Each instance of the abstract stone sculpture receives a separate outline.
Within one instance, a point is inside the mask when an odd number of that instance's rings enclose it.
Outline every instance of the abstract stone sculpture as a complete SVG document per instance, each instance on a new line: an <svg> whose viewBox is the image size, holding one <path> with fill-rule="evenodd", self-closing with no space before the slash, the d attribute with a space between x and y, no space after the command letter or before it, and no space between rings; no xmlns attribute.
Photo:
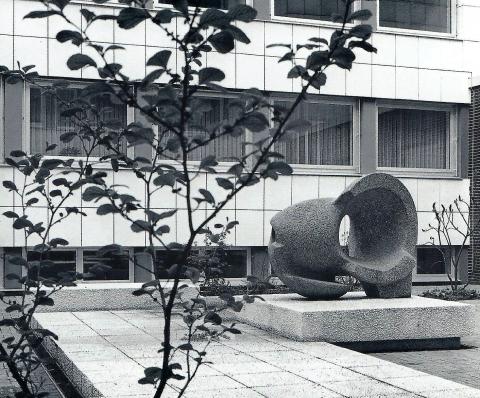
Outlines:
<svg viewBox="0 0 480 398"><path fill-rule="evenodd" d="M317 299L331 299L340 297L350 289L346 286L335 282L335 276L348 275L359 279L368 297L387 298L411 297L411 289L412 271L416 264L417 222L417 213L411 196L403 184L393 176L381 173L375 173L360 179L349 186L338 198L309 200L292 206L276 214L271 221L272 233L269 248L270 261L277 276L292 290L308 298ZM350 229L348 241L348 253L339 243L339 232L341 221L348 214L350 221Z"/></svg>

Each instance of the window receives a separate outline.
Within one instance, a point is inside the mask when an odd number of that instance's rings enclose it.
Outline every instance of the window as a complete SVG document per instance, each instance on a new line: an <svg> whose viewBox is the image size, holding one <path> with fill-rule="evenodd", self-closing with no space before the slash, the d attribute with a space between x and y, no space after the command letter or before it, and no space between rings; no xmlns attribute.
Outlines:
<svg viewBox="0 0 480 398"><path fill-rule="evenodd" d="M301 130L287 132L275 146L275 150L285 156L286 162L293 164L325 165L334 166L353 166L352 158L353 124L353 106L349 104L343 104L302 102L296 110L291 120L307 120L311 125ZM292 104L284 101L276 101L274 105L287 108Z"/></svg>
<svg viewBox="0 0 480 398"><path fill-rule="evenodd" d="M417 274L444 274L448 272L444 259L445 254L447 262L449 261L448 257L444 251L442 256L442 253L439 249L431 247L417 247Z"/></svg>
<svg viewBox="0 0 480 398"><path fill-rule="evenodd" d="M128 251L126 251L122 254L108 253L103 256L99 256L97 251L83 251L83 262L84 272L90 272L96 276L88 279L89 280L93 280L128 281L130 278L130 260ZM99 264L103 264L112 268L110 270L102 272L98 272L92 268Z"/></svg>
<svg viewBox="0 0 480 398"><path fill-rule="evenodd" d="M380 26L394 28L446 33L451 33L452 7L452 0L381 0L379 3L379 10Z"/></svg>
<svg viewBox="0 0 480 398"><path fill-rule="evenodd" d="M275 16L279 16L297 18L315 19L318 20L331 21L333 13L343 15L345 11L345 0L274 0L274 12Z"/></svg>
<svg viewBox="0 0 480 398"><path fill-rule="evenodd" d="M40 276L44 278L56 280L57 279L61 279L63 275L73 275L76 271L76 262L77 258L75 250L54 250L45 254L42 259L40 252L30 251L29 250L27 258L29 262L36 262L41 260L47 260L48 264L41 265L40 270Z"/></svg>
<svg viewBox="0 0 480 398"><path fill-rule="evenodd" d="M212 133L218 133L223 132L222 128L225 124L234 122L238 107L233 105L238 103L237 99L231 98L213 97L205 96L199 96L192 105L194 112L188 126L187 136L195 147L195 140L203 141L208 139ZM243 135L238 136L226 135L217 138L208 144L192 151L188 154L188 159L192 161L199 161L210 155L215 155L218 161L234 161L235 158L240 158L243 154L243 145L244 139ZM167 133L162 140L166 143L168 139L173 136ZM165 115L172 111L165 109ZM176 155L168 153L169 157ZM163 110L160 110L161 115Z"/></svg>
<svg viewBox="0 0 480 398"><path fill-rule="evenodd" d="M208 265L209 269L213 269L216 276L223 278L243 278L247 276L247 250L215 250L211 247L192 251L189 261L196 269L203 269ZM167 274L168 269L179 262L179 254L173 251L159 250L156 253L156 267L161 279L168 279L172 277ZM184 274L182 278L187 278Z"/></svg>
<svg viewBox="0 0 480 398"><path fill-rule="evenodd" d="M450 169L450 136L451 112L447 111L393 108L381 107L378 111L378 167L395 168L438 169Z"/></svg>
<svg viewBox="0 0 480 398"><path fill-rule="evenodd" d="M210 8L228 9L238 4L245 4L244 0L188 0L189 6L194 7L199 6L197 7ZM163 4L172 4L174 0L158 0L158 3Z"/></svg>
<svg viewBox="0 0 480 398"><path fill-rule="evenodd" d="M60 141L60 135L73 131L78 132L80 128L75 118L61 116L63 110L79 104L81 88L67 88L57 90L57 96L37 87L30 87L29 93L30 107L30 152L45 154L47 145L54 144L58 145L55 150L47 153L53 156L83 156L85 152L77 136L67 143ZM123 104L115 104L107 97L98 97L91 99L90 104L97 112L84 112L81 123L87 123L93 127L110 122L114 122L120 126L127 126L127 107ZM106 154L106 150L102 148L97 148L92 155L99 157ZM126 153L126 143L123 139L116 143L122 152Z"/></svg>

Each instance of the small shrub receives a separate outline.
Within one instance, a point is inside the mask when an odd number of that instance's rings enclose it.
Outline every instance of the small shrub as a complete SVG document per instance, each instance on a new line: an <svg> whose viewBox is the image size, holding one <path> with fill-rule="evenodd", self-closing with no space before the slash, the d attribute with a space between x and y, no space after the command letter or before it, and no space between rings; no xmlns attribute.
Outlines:
<svg viewBox="0 0 480 398"><path fill-rule="evenodd" d="M449 288L443 289L434 289L425 291L420 295L423 297L439 299L449 301L474 300L480 299L480 294L477 290L473 289L463 289L453 290Z"/></svg>

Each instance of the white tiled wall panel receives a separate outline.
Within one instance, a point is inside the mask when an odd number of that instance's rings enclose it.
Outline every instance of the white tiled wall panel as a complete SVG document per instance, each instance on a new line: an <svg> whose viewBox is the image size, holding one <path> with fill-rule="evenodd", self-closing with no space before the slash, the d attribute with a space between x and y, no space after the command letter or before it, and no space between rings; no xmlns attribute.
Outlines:
<svg viewBox="0 0 480 398"><path fill-rule="evenodd" d="M459 0L457 11L457 37L420 37L382 32L373 34L371 41L378 49L378 54L367 54L358 49L356 64L352 71L329 70L330 80L323 93L330 94L375 97L379 94L379 76L387 82L384 94L379 96L403 99L469 103L468 88L472 74L480 76L480 63L478 55L480 36L477 26L480 15L480 5ZM233 53L226 56L209 55L205 63L211 66L225 67L228 71L224 85L231 88L243 88L255 86L271 91L290 91L297 87L285 76L291 66L287 63L278 64L278 57L285 53L286 48L266 48L268 44L281 43L294 45L303 43L311 37L320 36L328 39L332 32L332 28L322 26L313 21L297 24L274 21L256 21L251 24L240 24L253 42L249 45L239 43ZM3 63L9 65L18 60L23 64L36 63L41 74L55 76L79 76L76 72L72 74L62 65L75 48L68 45L60 45L46 37L54 38L58 30L69 28L57 17L25 21L23 17L26 13L42 6L36 2L25 0L2 0L2 10L0 17L0 36ZM125 64L125 70L135 78L144 77L145 69L140 61L153 53L144 46L155 46L159 48L175 48L175 44L151 22L142 23L133 29L126 31L118 28L112 20L96 22L87 32L92 39L107 43L127 44L127 49L123 55L118 50L115 60ZM82 20L78 11L82 5L76 4L68 11L69 17L79 25ZM185 29L180 21L172 20L168 31L182 33ZM96 13L107 13L111 11L110 7L89 5ZM96 74L86 70L81 77L95 78ZM414 78L414 71L407 71L398 67L416 68L418 78ZM405 88L404 80L407 76L413 78ZM179 69L182 64L181 59L177 59ZM397 73L393 73L392 67L397 67ZM247 57L253 54L259 58Z"/></svg>

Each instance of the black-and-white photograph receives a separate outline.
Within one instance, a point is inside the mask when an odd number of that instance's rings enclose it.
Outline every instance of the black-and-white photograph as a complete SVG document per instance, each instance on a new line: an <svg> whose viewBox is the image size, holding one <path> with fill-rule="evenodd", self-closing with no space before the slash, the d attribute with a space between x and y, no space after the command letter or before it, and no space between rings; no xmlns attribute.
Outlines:
<svg viewBox="0 0 480 398"><path fill-rule="evenodd" d="M480 24L480 0L0 0L0 398L480 398Z"/></svg>

